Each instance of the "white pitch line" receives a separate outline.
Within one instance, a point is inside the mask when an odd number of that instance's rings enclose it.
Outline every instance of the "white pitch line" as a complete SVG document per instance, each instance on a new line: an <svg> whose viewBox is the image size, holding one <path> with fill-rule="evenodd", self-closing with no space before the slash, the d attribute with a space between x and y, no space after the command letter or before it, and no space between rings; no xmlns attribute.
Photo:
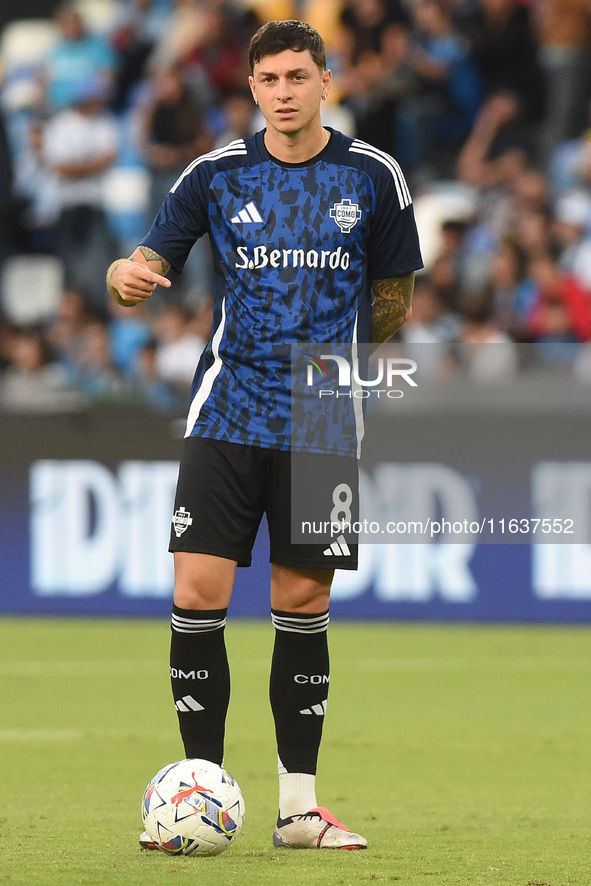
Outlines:
<svg viewBox="0 0 591 886"><path fill-rule="evenodd" d="M118 741L132 739L143 742L147 738L151 740L171 741L176 736L173 728L168 732L145 731L139 732L134 732L127 730L89 730L30 729L0 729L0 742L10 743L46 741L56 741L60 742L73 741L97 741L114 740Z"/></svg>
<svg viewBox="0 0 591 886"><path fill-rule="evenodd" d="M0 663L0 676L9 676L54 677L63 676L67 677L78 676L105 676L125 674L136 674L157 673L162 670L162 664L154 661L141 662L125 661L6 661Z"/></svg>
<svg viewBox="0 0 591 886"><path fill-rule="evenodd" d="M425 657L421 658L399 657L379 659L352 659L346 662L335 662L335 670L358 670L371 673L436 673L472 671L499 672L591 672L591 658L570 659L556 659L525 657L512 659L496 658L474 659ZM26 661L0 662L0 677L104 677L123 675L159 675L167 668L162 663L153 660L145 662L122 661L70 662L48 661ZM241 662L240 672L260 673L267 672L270 665L270 659L251 658Z"/></svg>
<svg viewBox="0 0 591 886"><path fill-rule="evenodd" d="M353 668L372 673L425 673L475 671L480 672L518 673L587 672L591 671L591 659L555 659L527 657L511 659L497 658L473 659L451 658L447 659L425 658L363 659L336 666L348 669Z"/></svg>
<svg viewBox="0 0 591 886"><path fill-rule="evenodd" d="M43 741L76 741L82 739L85 734L80 730L50 730L28 729L0 729L0 741L4 742Z"/></svg>
<svg viewBox="0 0 591 886"><path fill-rule="evenodd" d="M165 658L160 661L153 660L145 662L122 661L0 661L0 677L92 677L126 675L157 675L162 674L166 675L168 670ZM251 672L263 672L268 671L270 664L270 659L248 659L241 664L241 670Z"/></svg>

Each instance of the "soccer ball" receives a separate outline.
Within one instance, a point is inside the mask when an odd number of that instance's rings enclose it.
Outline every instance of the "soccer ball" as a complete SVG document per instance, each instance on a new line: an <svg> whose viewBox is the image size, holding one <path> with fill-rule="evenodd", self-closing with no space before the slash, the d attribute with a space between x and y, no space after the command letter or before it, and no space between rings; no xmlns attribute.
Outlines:
<svg viewBox="0 0 591 886"><path fill-rule="evenodd" d="M244 799L238 784L230 774L217 764L201 759L185 759L167 765L157 773L147 786L142 799L142 816L145 829L160 851L170 855L193 855L214 856L224 851L241 831L245 813Z"/></svg>

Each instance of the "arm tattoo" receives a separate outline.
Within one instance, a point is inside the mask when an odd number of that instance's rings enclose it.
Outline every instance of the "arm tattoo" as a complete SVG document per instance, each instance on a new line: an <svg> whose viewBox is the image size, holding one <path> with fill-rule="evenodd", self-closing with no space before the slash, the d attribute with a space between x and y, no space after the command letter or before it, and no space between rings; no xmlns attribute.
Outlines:
<svg viewBox="0 0 591 886"><path fill-rule="evenodd" d="M394 277L381 280L373 281L372 285L375 297L372 309L372 325L371 342L380 343L390 338L404 323L408 318L411 306L415 274L411 273L401 277Z"/></svg>
<svg viewBox="0 0 591 886"><path fill-rule="evenodd" d="M149 262L160 262L160 274L164 276L167 274L171 267L171 265L159 254L157 252L146 246L141 245L138 248L148 263Z"/></svg>

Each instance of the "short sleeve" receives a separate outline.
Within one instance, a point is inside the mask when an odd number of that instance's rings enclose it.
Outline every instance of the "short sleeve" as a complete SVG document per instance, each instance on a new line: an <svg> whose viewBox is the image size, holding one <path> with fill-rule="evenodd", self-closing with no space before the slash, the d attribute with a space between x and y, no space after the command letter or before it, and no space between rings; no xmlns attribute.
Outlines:
<svg viewBox="0 0 591 886"><path fill-rule="evenodd" d="M410 193L402 172L396 161L384 154L384 160L376 164L377 168L372 176L374 183L376 204L371 226L368 247L369 270L371 281L396 276L401 276L423 267L418 235Z"/></svg>
<svg viewBox="0 0 591 886"><path fill-rule="evenodd" d="M148 233L140 245L148 246L168 261L176 272L181 272L190 251L196 240L208 231L208 190L206 181L198 168L191 171L185 171L166 197Z"/></svg>

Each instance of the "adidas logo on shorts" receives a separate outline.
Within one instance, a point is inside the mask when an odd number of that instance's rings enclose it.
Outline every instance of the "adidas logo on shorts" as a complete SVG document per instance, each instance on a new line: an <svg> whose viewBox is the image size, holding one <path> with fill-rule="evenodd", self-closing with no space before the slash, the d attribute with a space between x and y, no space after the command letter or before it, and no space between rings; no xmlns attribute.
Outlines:
<svg viewBox="0 0 591 886"><path fill-rule="evenodd" d="M340 535L328 548L323 551L324 556L350 556L351 552L343 535Z"/></svg>

